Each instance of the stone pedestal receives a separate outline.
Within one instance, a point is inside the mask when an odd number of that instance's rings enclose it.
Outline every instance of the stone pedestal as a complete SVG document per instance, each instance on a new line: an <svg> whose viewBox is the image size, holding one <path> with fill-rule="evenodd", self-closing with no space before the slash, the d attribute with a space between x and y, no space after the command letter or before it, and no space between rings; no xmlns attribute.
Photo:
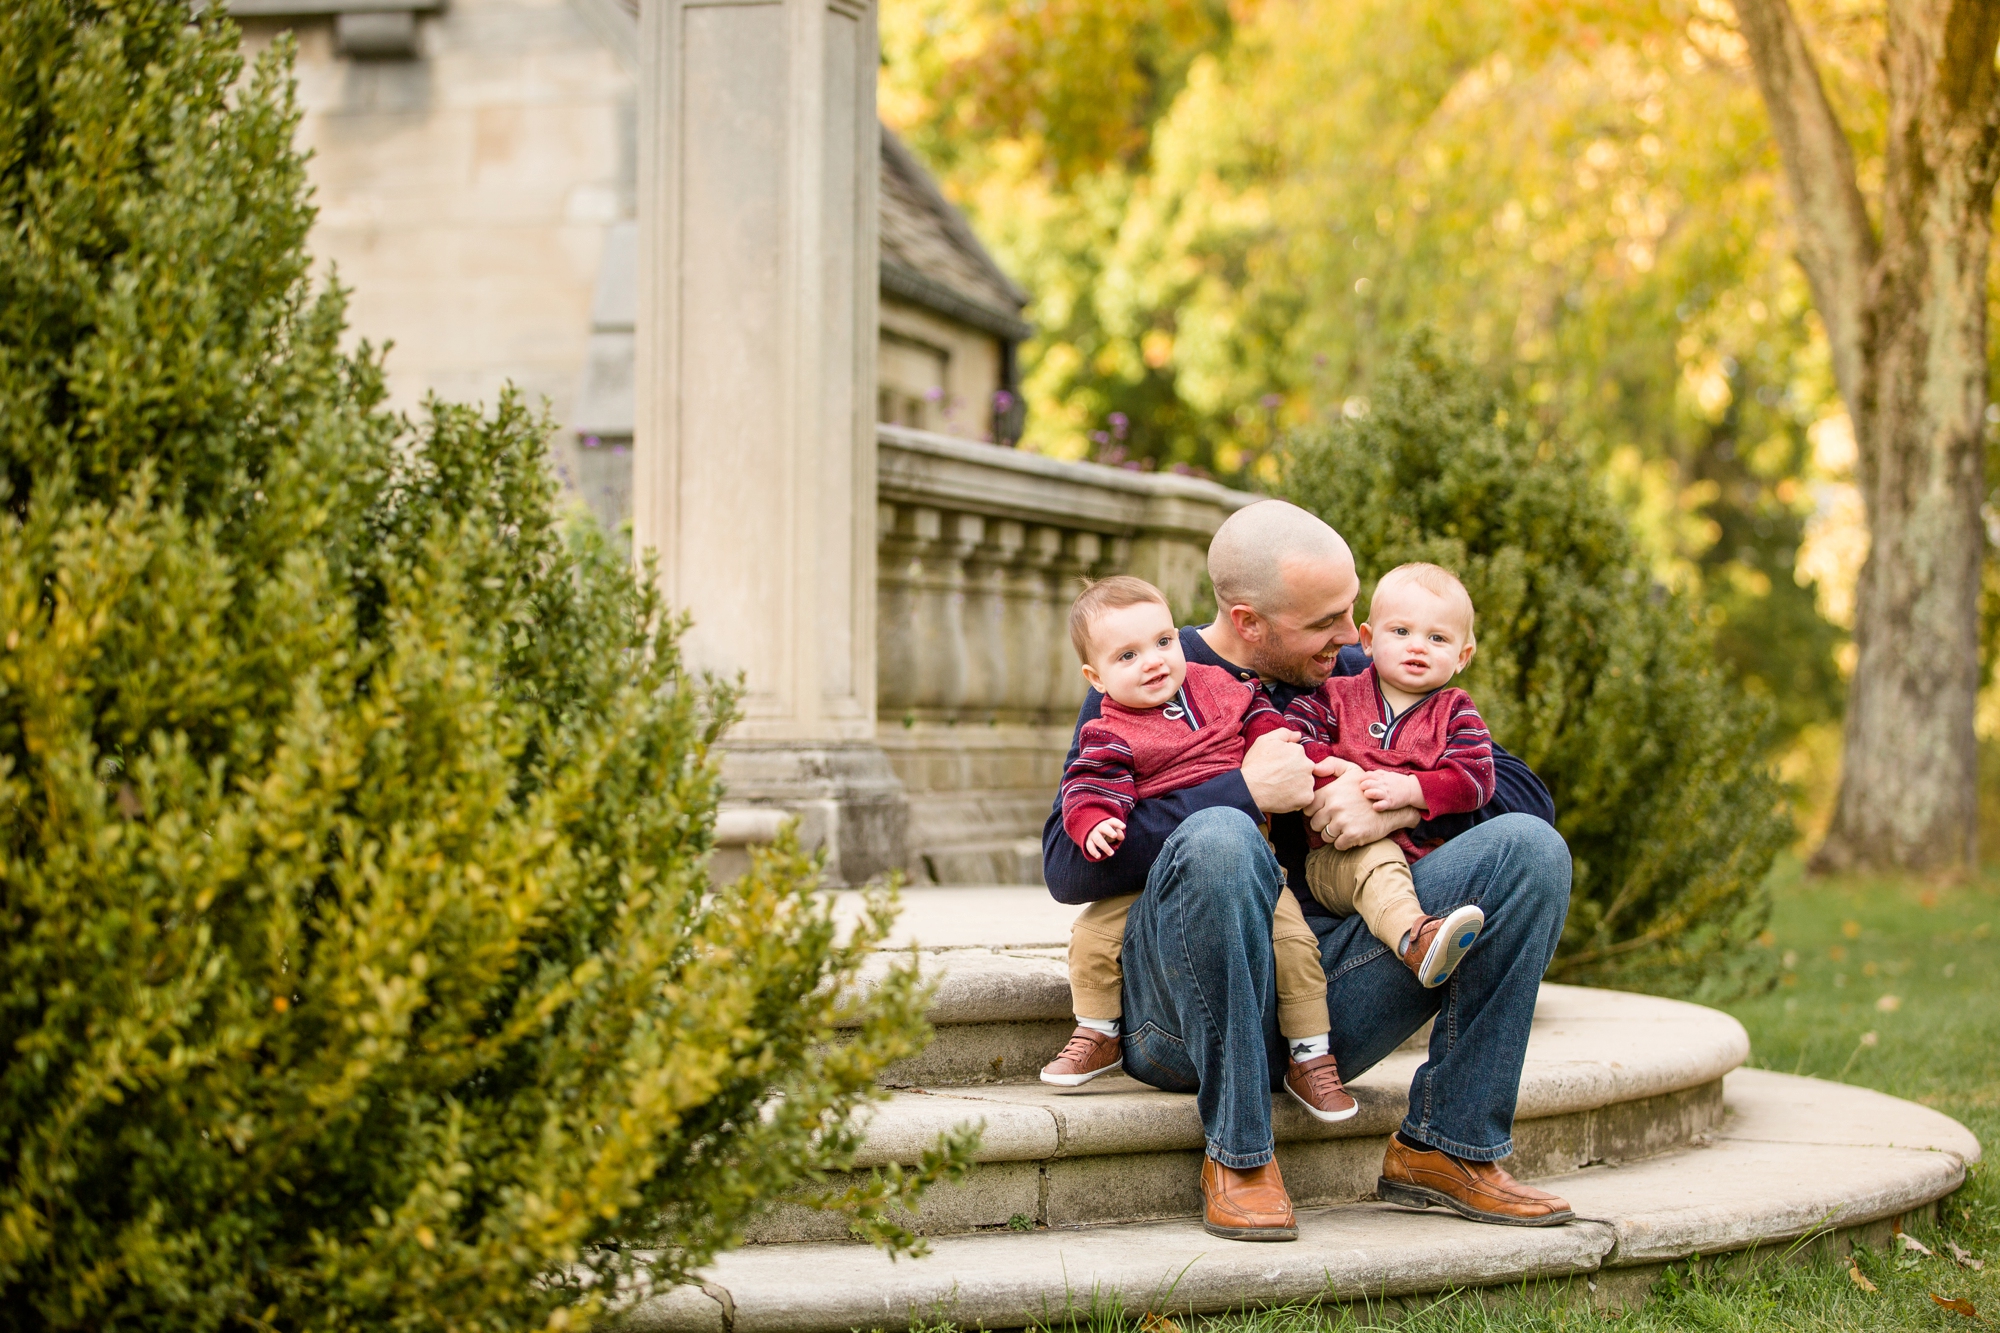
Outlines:
<svg viewBox="0 0 2000 1333"><path fill-rule="evenodd" d="M641 18L638 299L633 512L635 549L656 551L666 600L695 619L686 647L693 665L743 679L744 718L732 732L725 767L734 803L799 814L806 838L826 849L831 879L852 884L904 862L902 791L875 741L876 441L873 421L877 298L876 189L879 143L875 112L876 18L871 6L846 0L644 0ZM756 832L760 819L736 817L729 824Z"/></svg>

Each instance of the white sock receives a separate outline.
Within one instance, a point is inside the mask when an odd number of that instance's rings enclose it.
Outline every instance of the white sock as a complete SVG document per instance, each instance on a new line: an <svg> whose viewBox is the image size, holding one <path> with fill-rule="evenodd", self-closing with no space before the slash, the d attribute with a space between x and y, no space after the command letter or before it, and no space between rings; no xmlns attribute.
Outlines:
<svg viewBox="0 0 2000 1333"><path fill-rule="evenodd" d="M1313 1037L1291 1039L1289 1045L1290 1058L1294 1064L1329 1054L1330 1050L1330 1033L1323 1033Z"/></svg>
<svg viewBox="0 0 2000 1333"><path fill-rule="evenodd" d="M1406 930L1401 937L1396 949L1398 958L1406 957L1411 941L1411 933Z"/></svg>
<svg viewBox="0 0 2000 1333"><path fill-rule="evenodd" d="M1078 1025L1114 1038L1120 1036L1120 1020L1116 1018L1108 1019L1097 1019L1078 1016L1077 1021Z"/></svg>

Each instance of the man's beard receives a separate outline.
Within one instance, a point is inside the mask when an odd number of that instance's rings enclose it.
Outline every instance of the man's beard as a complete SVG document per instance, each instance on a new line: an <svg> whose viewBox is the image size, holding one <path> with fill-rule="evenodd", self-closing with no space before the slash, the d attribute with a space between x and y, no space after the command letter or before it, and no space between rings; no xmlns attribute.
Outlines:
<svg viewBox="0 0 2000 1333"><path fill-rule="evenodd" d="M1316 671L1312 663L1313 654L1298 656L1282 656L1259 645L1252 645L1251 660L1245 664L1260 677L1303 689L1317 688L1327 676Z"/></svg>

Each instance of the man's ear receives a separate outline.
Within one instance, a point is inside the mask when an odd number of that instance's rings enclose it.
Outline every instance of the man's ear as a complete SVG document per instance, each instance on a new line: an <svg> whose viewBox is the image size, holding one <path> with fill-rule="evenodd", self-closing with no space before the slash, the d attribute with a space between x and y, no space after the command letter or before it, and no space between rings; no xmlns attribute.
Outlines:
<svg viewBox="0 0 2000 1333"><path fill-rule="evenodd" d="M1099 675L1093 666L1085 662L1081 667L1081 673L1090 687L1101 693L1106 693Z"/></svg>
<svg viewBox="0 0 2000 1333"><path fill-rule="evenodd" d="M1261 643L1264 637L1262 617L1248 604L1239 603L1228 608L1226 613L1232 628L1238 637L1248 643Z"/></svg>
<svg viewBox="0 0 2000 1333"><path fill-rule="evenodd" d="M1370 624L1364 621L1358 626L1359 644L1363 651L1372 658L1372 628Z"/></svg>

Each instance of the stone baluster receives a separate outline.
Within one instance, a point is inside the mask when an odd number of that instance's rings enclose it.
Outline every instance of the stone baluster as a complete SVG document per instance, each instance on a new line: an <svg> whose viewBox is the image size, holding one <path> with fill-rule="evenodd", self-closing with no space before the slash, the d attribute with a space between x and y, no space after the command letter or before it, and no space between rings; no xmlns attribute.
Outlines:
<svg viewBox="0 0 2000 1333"><path fill-rule="evenodd" d="M1085 531L1064 531L1060 552L1051 565L1051 601L1044 650L1045 709L1055 721L1072 717L1087 687L1076 670L1075 655L1068 636L1068 610L1082 588L1082 578L1092 575L1100 563L1103 543L1099 533Z"/></svg>
<svg viewBox="0 0 2000 1333"><path fill-rule="evenodd" d="M915 636L918 646L919 669L916 688L918 706L935 717L952 718L965 697L968 666L963 622L965 558L982 533L983 522L975 516L918 508L917 530L923 545L918 601L920 610Z"/></svg>
<svg viewBox="0 0 2000 1333"><path fill-rule="evenodd" d="M967 562L965 624L970 665L967 702L961 721L988 723L1005 711L1013 673L1008 641L1008 590L1011 569L1019 558L1024 539L1023 523L989 519L984 526L984 540L973 549Z"/></svg>
<svg viewBox="0 0 2000 1333"><path fill-rule="evenodd" d="M917 687L921 671L920 653L922 556L925 543L917 530L918 510L911 506L880 505L880 536L878 544L878 608L877 631L878 681L878 715L885 720L899 722L911 718L918 702Z"/></svg>
<svg viewBox="0 0 2000 1333"><path fill-rule="evenodd" d="M1038 525L1025 528L1018 558L1009 571L1006 595L1005 645L1008 676L1004 705L1011 717L1035 724L1044 720L1048 690L1046 640L1049 629L1049 567L1060 551L1061 539L1058 529Z"/></svg>

